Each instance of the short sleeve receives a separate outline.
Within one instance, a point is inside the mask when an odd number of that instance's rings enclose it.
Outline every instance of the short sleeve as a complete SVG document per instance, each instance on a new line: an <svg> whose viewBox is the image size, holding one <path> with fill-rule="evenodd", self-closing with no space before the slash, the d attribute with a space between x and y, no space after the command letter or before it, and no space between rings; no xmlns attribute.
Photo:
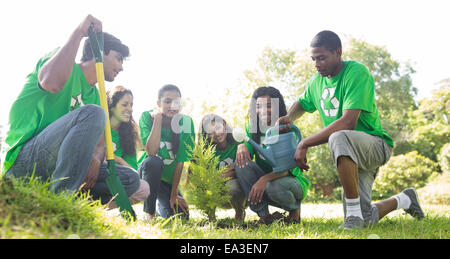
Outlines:
<svg viewBox="0 0 450 259"><path fill-rule="evenodd" d="M153 124L152 120L151 119L151 111L145 111L147 112L143 112L141 116L139 121L140 135L141 140L144 146L147 142L147 140L151 132L151 131Z"/></svg>
<svg viewBox="0 0 450 259"><path fill-rule="evenodd" d="M179 162L185 162L189 161L191 157L191 153L190 150L194 148L195 138L195 132L193 120L188 116L183 116L182 123L182 130L180 134L180 143L177 154L176 161ZM188 125L184 124L188 122Z"/></svg>
<svg viewBox="0 0 450 259"><path fill-rule="evenodd" d="M300 104L305 111L311 113L317 110L314 104L313 99L311 95L311 87L313 80L310 80L307 85L306 88L306 89L302 95L300 96L299 101Z"/></svg>
<svg viewBox="0 0 450 259"><path fill-rule="evenodd" d="M354 109L358 109L363 110L368 112L372 112L374 107L374 84L373 77L365 66L361 64L355 64L349 71L345 76L344 80L343 99L343 110Z"/></svg>

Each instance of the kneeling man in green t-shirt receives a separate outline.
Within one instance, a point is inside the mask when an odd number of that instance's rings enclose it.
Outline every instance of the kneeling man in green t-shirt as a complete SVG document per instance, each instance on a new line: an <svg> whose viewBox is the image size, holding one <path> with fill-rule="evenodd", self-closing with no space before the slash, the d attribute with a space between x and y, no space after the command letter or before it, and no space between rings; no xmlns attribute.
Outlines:
<svg viewBox="0 0 450 259"><path fill-rule="evenodd" d="M294 105L290 109L287 115L279 119L278 124L289 124L303 115L305 111L310 113L318 111L325 126L322 130L302 140L297 147L295 158L298 166L303 170L309 170L306 157L308 148L322 144L328 143L335 164L343 187L343 198L345 219L342 228L346 229L361 228L369 224L375 223L390 212L401 208L416 218L423 218L424 214L419 204L416 192L413 188L409 188L388 199L372 204L371 200L372 186L379 168L389 160L394 145L391 138L382 127L375 99L373 78L366 66L355 61L343 61L341 41L336 33L329 31L322 31L315 36L311 43L311 56L318 73L314 75L308 83L305 91Z"/></svg>
<svg viewBox="0 0 450 259"><path fill-rule="evenodd" d="M100 199L105 203L111 200L112 196L106 184L106 169L104 140L103 133L105 129L106 118L104 110L99 106L99 93L95 85L97 81L95 63L89 41L85 40L82 59L80 63L75 63L75 58L82 39L87 36L89 27L93 25L94 31L101 31L102 26L101 22L89 14L74 31L65 45L40 59L37 64L34 71L28 75L26 83L21 92L13 104L9 115L9 129L7 133L6 142L9 146L5 159L3 171L9 177L21 177L26 178L31 176L50 181L50 189L55 192L68 191L89 190L93 197ZM104 33L104 68L105 80L111 82L122 70L123 61L129 54L129 48L111 34ZM149 195L148 184L140 180L137 171L117 164L116 171L131 201L141 201Z"/></svg>

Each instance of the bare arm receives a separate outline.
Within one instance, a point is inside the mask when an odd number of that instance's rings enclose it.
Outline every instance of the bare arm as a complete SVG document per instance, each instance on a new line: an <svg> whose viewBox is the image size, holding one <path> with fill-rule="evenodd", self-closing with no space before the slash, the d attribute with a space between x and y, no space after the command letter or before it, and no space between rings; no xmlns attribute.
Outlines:
<svg viewBox="0 0 450 259"><path fill-rule="evenodd" d="M161 137L162 119L162 113L158 113L154 115L152 114L153 120L154 118L152 129L148 138L145 146L145 150L149 156L154 156L159 152L160 146Z"/></svg>
<svg viewBox="0 0 450 259"><path fill-rule="evenodd" d="M102 27L101 22L89 14L71 35L69 39L63 47L48 61L43 65L38 75L39 84L46 90L55 94L62 90L66 82L69 78L72 72L73 66L81 40L86 37L90 24L94 23L94 30L101 31Z"/></svg>
<svg viewBox="0 0 450 259"><path fill-rule="evenodd" d="M174 170L174 174L172 182L172 186L170 198L170 204L172 209L175 213L177 212L176 207L177 206L181 208L184 213L189 214L188 208L188 204L186 202L183 198L178 196L178 188L182 173L184 165L184 162L176 162L176 165Z"/></svg>
<svg viewBox="0 0 450 259"><path fill-rule="evenodd" d="M316 146L322 144L327 143L330 135L335 132L342 130L353 130L356 126L361 110L344 110L342 117L337 120L318 132L306 138L301 142L307 147Z"/></svg>
<svg viewBox="0 0 450 259"><path fill-rule="evenodd" d="M353 130L356 126L361 110L354 109L352 110L344 110L342 117L337 120L318 132L302 140L297 147L294 157L299 168L306 171L309 170L309 166L307 164L306 154L309 147L320 145L328 142L329 136L335 132L342 130Z"/></svg>
<svg viewBox="0 0 450 259"><path fill-rule="evenodd" d="M118 164L132 168L134 168L131 165L126 162L123 158L116 155L114 155L114 158L116 159L114 159L117 164Z"/></svg>
<svg viewBox="0 0 450 259"><path fill-rule="evenodd" d="M265 175L258 179L258 181L253 185L248 197L248 201L249 201L253 204L257 204L257 203L261 202L267 183L271 181L275 180L288 175L290 171L284 171L286 172L276 173L272 172Z"/></svg>
<svg viewBox="0 0 450 259"><path fill-rule="evenodd" d="M97 180L100 168L101 165L105 158L106 151L105 148L105 139L104 135L102 135L95 149L83 183L84 185L82 189L85 190L92 188L95 184Z"/></svg>

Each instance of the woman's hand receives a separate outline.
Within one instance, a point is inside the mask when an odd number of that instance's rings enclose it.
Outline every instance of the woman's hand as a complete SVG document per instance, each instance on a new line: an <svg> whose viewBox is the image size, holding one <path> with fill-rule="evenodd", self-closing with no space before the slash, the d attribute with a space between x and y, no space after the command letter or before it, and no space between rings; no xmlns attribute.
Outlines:
<svg viewBox="0 0 450 259"><path fill-rule="evenodd" d="M238 167L242 168L246 166L251 159L250 153L246 145L245 144L241 144L239 145L238 146L236 156L236 163Z"/></svg>
<svg viewBox="0 0 450 259"><path fill-rule="evenodd" d="M261 177L253 186L249 194L248 201L252 204L257 204L261 202L266 187L267 181L264 177Z"/></svg>

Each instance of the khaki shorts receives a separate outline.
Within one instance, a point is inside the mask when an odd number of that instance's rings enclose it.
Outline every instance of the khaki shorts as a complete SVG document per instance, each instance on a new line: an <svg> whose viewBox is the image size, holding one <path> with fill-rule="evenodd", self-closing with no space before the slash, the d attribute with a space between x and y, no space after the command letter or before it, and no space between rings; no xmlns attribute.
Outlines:
<svg viewBox="0 0 450 259"><path fill-rule="evenodd" d="M358 166L359 188L359 193L361 204L362 213L366 224L375 223L379 220L377 207L371 203L372 187L376 176L380 167L388 161L392 152L392 147L387 144L381 137L371 135L360 131L348 130L341 130L330 135L328 143L333 161L337 166L337 159L341 156L349 156ZM344 213L346 216L346 206L343 191L342 197L344 208Z"/></svg>

